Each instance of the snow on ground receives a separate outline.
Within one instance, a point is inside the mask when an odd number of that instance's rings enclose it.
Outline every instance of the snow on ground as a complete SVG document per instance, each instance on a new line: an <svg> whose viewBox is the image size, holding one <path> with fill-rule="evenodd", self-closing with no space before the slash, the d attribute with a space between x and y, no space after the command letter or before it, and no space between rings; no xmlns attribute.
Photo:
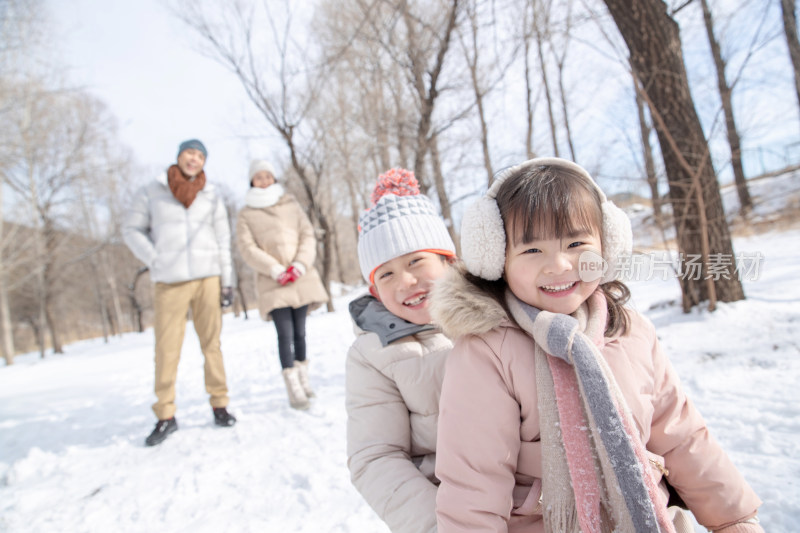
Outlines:
<svg viewBox="0 0 800 533"><path fill-rule="evenodd" d="M149 407L152 402L153 330L111 339L108 344L96 339L66 346L65 354L40 360L35 353L18 357L12 367L0 367L0 531L13 533L56 532L384 532L388 530L349 483L345 449L344 360L353 336L346 304L364 289L342 290L333 313L313 312L306 327L313 381L319 395L308 413L289 409L278 363L274 328L251 313L248 320L225 315L222 340L233 412L240 420L234 428L215 428L203 384L203 362L195 333L187 328L177 388L179 430L158 447L148 448L142 444L155 421ZM758 273L743 281L748 300L721 305L713 314L701 309L683 315L676 279L632 280L633 305L651 318L688 391L719 440L764 502L759 515L768 533L795 532L800 521L800 398L796 385L800 376L800 229L735 240L735 253L761 253L764 257Z"/></svg>

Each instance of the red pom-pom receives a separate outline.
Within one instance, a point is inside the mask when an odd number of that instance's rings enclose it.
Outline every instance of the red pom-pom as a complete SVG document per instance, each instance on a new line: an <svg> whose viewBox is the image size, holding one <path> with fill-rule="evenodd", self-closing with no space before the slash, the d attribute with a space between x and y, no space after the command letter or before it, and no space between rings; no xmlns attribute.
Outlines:
<svg viewBox="0 0 800 533"><path fill-rule="evenodd" d="M418 181L412 171L401 168L393 168L378 177L378 181L372 194L371 199L373 206L386 194L392 194L398 196L408 196L417 195L420 193Z"/></svg>

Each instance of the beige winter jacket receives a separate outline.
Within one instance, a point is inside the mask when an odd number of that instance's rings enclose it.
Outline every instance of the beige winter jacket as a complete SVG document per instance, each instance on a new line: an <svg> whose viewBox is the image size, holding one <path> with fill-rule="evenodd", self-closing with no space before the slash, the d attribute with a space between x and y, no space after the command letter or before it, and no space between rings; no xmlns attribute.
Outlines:
<svg viewBox="0 0 800 533"><path fill-rule="evenodd" d="M245 262L257 272L257 288L260 314L264 320L270 320L271 310L287 307L298 308L310 304L310 310L329 300L319 275L313 264L316 256L316 242L313 227L298 202L287 192L272 206L260 208L246 207L239 212L237 223L237 246ZM282 286L274 279L293 262L300 262L307 271L296 281Z"/></svg>
<svg viewBox="0 0 800 533"><path fill-rule="evenodd" d="M517 514L535 479L541 477L542 463L532 338L509 321L502 308L495 301L469 288L463 277L455 269L439 282L434 291L432 317L456 343L448 361L440 404L437 475L441 481L437 499L439 533L474 531L542 532L544 528L541 513ZM627 335L607 339L603 353L629 406L658 478L663 471L701 524L712 530L753 516L761 502L708 431L705 422L681 388L679 378L659 347L653 325L644 317L631 310L631 324Z"/></svg>
<svg viewBox="0 0 800 533"><path fill-rule="evenodd" d="M351 303L351 314L356 322L355 331L357 336L348 353L346 367L347 451L352 483L393 533L427 533L436 531L435 500L438 481L434 476L438 404L445 363L453 343L440 332L429 326L415 326L391 314L374 298L366 296Z"/></svg>

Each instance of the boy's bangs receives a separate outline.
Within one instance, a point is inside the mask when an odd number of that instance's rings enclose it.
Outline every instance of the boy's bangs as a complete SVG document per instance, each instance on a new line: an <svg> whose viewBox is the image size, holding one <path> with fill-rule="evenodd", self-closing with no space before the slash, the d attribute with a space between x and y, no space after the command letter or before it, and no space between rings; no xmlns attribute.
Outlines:
<svg viewBox="0 0 800 533"><path fill-rule="evenodd" d="M520 186L508 200L502 213L508 229L510 241L513 245L540 240L554 239L588 233L602 234L602 216L595 193L586 187L582 179L545 172L539 179L520 180Z"/></svg>

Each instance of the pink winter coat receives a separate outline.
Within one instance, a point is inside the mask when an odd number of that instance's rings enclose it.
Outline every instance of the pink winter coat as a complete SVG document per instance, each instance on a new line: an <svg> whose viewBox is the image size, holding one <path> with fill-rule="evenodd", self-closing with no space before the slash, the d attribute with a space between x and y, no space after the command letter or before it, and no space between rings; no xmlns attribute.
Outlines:
<svg viewBox="0 0 800 533"><path fill-rule="evenodd" d="M544 532L541 513L519 514L518 509L528 495L535 478L541 478L542 470L538 405L534 368L534 342L525 332L511 323L500 305L470 287L456 269L438 283L433 299L433 318L456 343L446 366L440 405L436 475L442 481L437 495L438 533L470 531L501 532ZM653 324L633 310L628 334L607 339L602 351L629 406L658 478L664 471L701 525L714 530L754 515L761 502L708 431L704 420L681 388L678 376L659 347Z"/></svg>

